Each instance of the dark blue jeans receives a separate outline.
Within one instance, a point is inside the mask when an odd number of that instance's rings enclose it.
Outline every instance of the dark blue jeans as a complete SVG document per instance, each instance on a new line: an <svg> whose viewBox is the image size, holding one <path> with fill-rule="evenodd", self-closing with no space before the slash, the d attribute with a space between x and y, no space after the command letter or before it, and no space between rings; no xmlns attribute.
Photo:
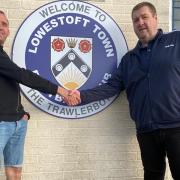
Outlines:
<svg viewBox="0 0 180 180"><path fill-rule="evenodd" d="M180 128L174 128L170 129L160 129L152 132L140 134L137 135L137 137L139 144L141 152L141 156L144 169L144 180L164 180L166 165L165 160L166 156L167 156L172 176L174 180L180 180Z"/></svg>

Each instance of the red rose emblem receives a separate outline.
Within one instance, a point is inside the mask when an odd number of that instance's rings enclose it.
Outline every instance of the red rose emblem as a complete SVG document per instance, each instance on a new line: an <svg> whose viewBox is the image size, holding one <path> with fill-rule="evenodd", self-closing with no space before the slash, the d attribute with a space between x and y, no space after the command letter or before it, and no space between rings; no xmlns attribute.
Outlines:
<svg viewBox="0 0 180 180"><path fill-rule="evenodd" d="M56 51L58 52L63 51L64 47L65 49L65 44L63 40L58 38L56 39L54 39L52 43L52 48Z"/></svg>
<svg viewBox="0 0 180 180"><path fill-rule="evenodd" d="M80 51L84 53L87 53L91 50L92 46L91 48L91 43L87 40L81 40L79 44L79 47Z"/></svg>

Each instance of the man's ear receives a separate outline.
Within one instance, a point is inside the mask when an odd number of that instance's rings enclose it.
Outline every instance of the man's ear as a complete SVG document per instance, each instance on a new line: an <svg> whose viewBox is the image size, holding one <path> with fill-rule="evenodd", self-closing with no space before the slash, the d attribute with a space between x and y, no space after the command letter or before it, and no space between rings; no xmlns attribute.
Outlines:
<svg viewBox="0 0 180 180"><path fill-rule="evenodd" d="M10 34L10 29L8 27L8 37Z"/></svg>

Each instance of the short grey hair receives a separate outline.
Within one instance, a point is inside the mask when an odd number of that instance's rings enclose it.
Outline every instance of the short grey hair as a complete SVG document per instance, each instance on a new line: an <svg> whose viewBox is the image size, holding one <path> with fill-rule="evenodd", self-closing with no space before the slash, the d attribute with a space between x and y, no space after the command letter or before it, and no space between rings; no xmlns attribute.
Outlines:
<svg viewBox="0 0 180 180"><path fill-rule="evenodd" d="M5 12L1 10L0 9L0 14L6 15L5 14Z"/></svg>
<svg viewBox="0 0 180 180"><path fill-rule="evenodd" d="M8 19L4 11L0 10L0 14L4 15L6 18L9 25L9 23Z"/></svg>

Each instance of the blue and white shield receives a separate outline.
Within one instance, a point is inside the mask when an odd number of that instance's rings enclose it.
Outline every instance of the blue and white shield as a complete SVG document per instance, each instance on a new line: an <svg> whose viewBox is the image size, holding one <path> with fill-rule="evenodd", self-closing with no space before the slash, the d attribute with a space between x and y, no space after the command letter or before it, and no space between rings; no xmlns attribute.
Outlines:
<svg viewBox="0 0 180 180"><path fill-rule="evenodd" d="M88 79L91 73L92 69L92 38L73 37L51 36L51 70L53 75L59 84L65 88L71 90L80 88Z"/></svg>

